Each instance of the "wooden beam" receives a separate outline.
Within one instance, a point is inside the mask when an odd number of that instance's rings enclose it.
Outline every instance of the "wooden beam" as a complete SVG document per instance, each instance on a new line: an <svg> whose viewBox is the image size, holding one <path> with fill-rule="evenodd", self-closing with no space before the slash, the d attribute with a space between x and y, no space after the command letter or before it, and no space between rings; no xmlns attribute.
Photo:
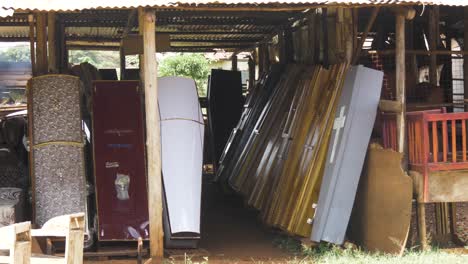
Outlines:
<svg viewBox="0 0 468 264"><path fill-rule="evenodd" d="M32 71L33 76L36 76L37 72L36 69L37 65L36 67L35 45L35 30L34 17L33 13L28 15L29 31L30 53L30 55Z"/></svg>
<svg viewBox="0 0 468 264"><path fill-rule="evenodd" d="M352 61L352 64L355 65L358 61L360 57L361 51L369 32L374 24L375 21L377 16L380 9L380 8L381 7L377 6L373 8L371 15L365 29L357 46L355 52L354 57Z"/></svg>
<svg viewBox="0 0 468 264"><path fill-rule="evenodd" d="M232 71L237 71L238 69L238 61L237 54L233 54L231 58L232 68L231 66Z"/></svg>
<svg viewBox="0 0 468 264"><path fill-rule="evenodd" d="M56 22L57 38L56 36L57 46L57 51L59 72L62 73L66 73L68 70L68 50L66 44L66 39L65 26L57 20Z"/></svg>
<svg viewBox="0 0 468 264"><path fill-rule="evenodd" d="M397 113L401 113L403 108L403 107L399 101L385 100L381 99L379 103L379 109L384 112Z"/></svg>
<svg viewBox="0 0 468 264"><path fill-rule="evenodd" d="M406 53L408 55L422 55L429 56L434 54L437 55L464 55L464 56L468 55L468 49L467 51L463 51L443 50L435 50L431 51L423 50L408 50L407 48ZM366 51L367 53L372 54L387 55L391 55L395 54L395 50L394 50L388 49L390 50L370 50Z"/></svg>
<svg viewBox="0 0 468 264"><path fill-rule="evenodd" d="M41 75L46 74L48 70L47 53L47 26L46 19L47 21L46 13L38 12L36 15L36 35L37 39L36 50L36 71L37 75Z"/></svg>
<svg viewBox="0 0 468 264"><path fill-rule="evenodd" d="M439 31L439 8L433 5L429 11L429 35L428 33L429 51L433 51L437 50L437 47L440 36ZM429 73L429 81L431 85L438 86L437 73L437 55L432 52L430 56Z"/></svg>
<svg viewBox="0 0 468 264"><path fill-rule="evenodd" d="M142 69L144 78L143 82L145 95L146 131L147 170L148 178L148 203L150 236L150 255L153 263L161 263L164 251L163 240L162 190L161 169L161 160L160 153L161 149L160 136L160 126L158 102L157 72L156 51L156 16L154 10L139 8L139 14L143 36L144 49Z"/></svg>
<svg viewBox="0 0 468 264"><path fill-rule="evenodd" d="M248 90L251 91L252 91L255 83L255 64L254 57L255 59L255 55L254 51L250 57L249 55L248 62L248 69L249 75Z"/></svg>
<svg viewBox="0 0 468 264"><path fill-rule="evenodd" d="M57 52L56 31L56 16L55 12L49 12L47 17L48 21L47 29L48 47L48 72L52 73L56 73L58 72L57 61Z"/></svg>
<svg viewBox="0 0 468 264"><path fill-rule="evenodd" d="M284 50L285 54L284 55L287 63L290 63L294 61L294 48L292 32L290 30L286 30L284 33Z"/></svg>
<svg viewBox="0 0 468 264"><path fill-rule="evenodd" d="M261 75L265 70L266 72L265 65L265 55L266 44L260 44L258 48L258 62L257 60L259 71L259 75Z"/></svg>
<svg viewBox="0 0 468 264"><path fill-rule="evenodd" d="M130 11L127 21L127 24L123 31L122 38L122 39L128 36L138 17L138 9L134 9ZM120 80L124 80L125 78L126 64L126 57L123 48L123 43L121 40L120 45L119 51L120 65Z"/></svg>
<svg viewBox="0 0 468 264"><path fill-rule="evenodd" d="M398 148L398 152L404 153L405 147L405 118L406 112L405 105L406 101L405 76L405 22L405 15L400 12L396 13L396 25L395 29L396 37L396 50L395 54L396 74L396 95L398 103L402 106L401 110L397 115L397 128Z"/></svg>
<svg viewBox="0 0 468 264"><path fill-rule="evenodd" d="M328 69L329 65L329 50L330 52L329 45L329 39L328 20L328 8L324 8L323 10L322 8L321 21L322 31L323 37L322 41L323 45L323 55L322 64L324 67Z"/></svg>
<svg viewBox="0 0 468 264"><path fill-rule="evenodd" d="M126 62L126 57L122 48L121 46L119 50L120 68L120 80L125 80Z"/></svg>
<svg viewBox="0 0 468 264"><path fill-rule="evenodd" d="M131 10L127 19L127 23L123 31L122 36L122 37L126 37L130 32L131 30L134 26L137 19L138 11L137 9L132 9L134 10Z"/></svg>
<svg viewBox="0 0 468 264"><path fill-rule="evenodd" d="M464 43L463 48L465 53L464 56L463 72L464 78L464 99L468 101L468 44L467 46L468 40L468 7L464 7ZM466 106L465 107L465 111L468 111L468 105Z"/></svg>

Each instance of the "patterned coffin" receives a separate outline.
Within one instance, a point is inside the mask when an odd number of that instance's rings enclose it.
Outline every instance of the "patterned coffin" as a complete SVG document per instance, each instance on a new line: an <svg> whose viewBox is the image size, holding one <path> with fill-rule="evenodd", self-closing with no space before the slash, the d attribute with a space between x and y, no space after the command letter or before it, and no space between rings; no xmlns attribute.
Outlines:
<svg viewBox="0 0 468 264"><path fill-rule="evenodd" d="M41 227L48 220L56 216L81 212L85 212L86 206L85 171L81 114L81 83L77 77L66 75L46 75L30 79L28 87L28 112L29 128L31 175L33 191L34 222Z"/></svg>

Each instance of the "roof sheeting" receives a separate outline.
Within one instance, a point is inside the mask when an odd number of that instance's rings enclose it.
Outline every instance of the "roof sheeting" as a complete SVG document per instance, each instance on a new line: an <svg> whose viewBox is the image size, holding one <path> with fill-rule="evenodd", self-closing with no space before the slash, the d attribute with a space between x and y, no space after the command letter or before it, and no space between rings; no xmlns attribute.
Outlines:
<svg viewBox="0 0 468 264"><path fill-rule="evenodd" d="M180 6L187 7L208 6L256 6L275 6L273 7L292 5L300 5L304 6L309 5L350 5L348 6L363 5L433 5L462 6L468 6L468 0L275 0L209 0L130 0L81 0L75 1L53 0L2 0L0 4L4 9L27 10L50 11L69 11L89 9L111 9L126 8L149 7L175 7Z"/></svg>

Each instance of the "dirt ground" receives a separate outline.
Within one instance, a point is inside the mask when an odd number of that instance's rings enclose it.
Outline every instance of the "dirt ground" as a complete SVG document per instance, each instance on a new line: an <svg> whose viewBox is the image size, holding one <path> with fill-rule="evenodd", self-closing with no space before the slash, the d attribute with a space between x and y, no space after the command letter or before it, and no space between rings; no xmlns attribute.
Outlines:
<svg viewBox="0 0 468 264"><path fill-rule="evenodd" d="M204 183L202 219L201 230L202 235L198 250L166 250L166 263L202 263L208 259L210 263L235 263L270 262L283 263L287 260L293 257L292 253L275 246L274 241L277 236L268 229L258 220L257 213L252 210L246 209L241 199L235 196L223 195L220 189L212 183ZM112 263L119 264L136 263L136 259L129 260L89 260L84 262L87 264L93 264Z"/></svg>
<svg viewBox="0 0 468 264"><path fill-rule="evenodd" d="M246 209L239 197L223 195L217 187L210 183L205 183L204 187L202 223L202 236L198 250L166 250L166 258L165 263L207 263L207 259L210 263L285 263L294 258L294 253L278 247L272 242L279 237L260 222L255 211ZM468 245L468 203L457 203L457 236ZM435 222L434 205L428 204L426 208L426 220L429 238L435 231ZM130 259L94 260L86 260L85 264L101 264L105 263L124 264L137 263L135 258ZM417 240L415 206L413 210L412 227L410 233L409 242L414 244ZM458 250L452 246L452 250ZM463 254L466 254L462 246Z"/></svg>

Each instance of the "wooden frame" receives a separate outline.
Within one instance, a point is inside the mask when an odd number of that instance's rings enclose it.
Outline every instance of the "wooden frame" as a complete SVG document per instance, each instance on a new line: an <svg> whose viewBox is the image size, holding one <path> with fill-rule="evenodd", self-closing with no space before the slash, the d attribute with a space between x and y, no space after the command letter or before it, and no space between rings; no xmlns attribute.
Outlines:
<svg viewBox="0 0 468 264"><path fill-rule="evenodd" d="M31 248L31 222L24 222L0 228L0 250L9 250L9 256L0 256L0 263L17 264L30 264Z"/></svg>
<svg viewBox="0 0 468 264"><path fill-rule="evenodd" d="M42 228L40 229L31 230L31 237L65 237L65 254L63 258L54 256L35 256L31 257L31 263L34 264L50 263L77 264L83 263L84 230L85 224L85 214L82 213L60 216L53 218L46 222Z"/></svg>

